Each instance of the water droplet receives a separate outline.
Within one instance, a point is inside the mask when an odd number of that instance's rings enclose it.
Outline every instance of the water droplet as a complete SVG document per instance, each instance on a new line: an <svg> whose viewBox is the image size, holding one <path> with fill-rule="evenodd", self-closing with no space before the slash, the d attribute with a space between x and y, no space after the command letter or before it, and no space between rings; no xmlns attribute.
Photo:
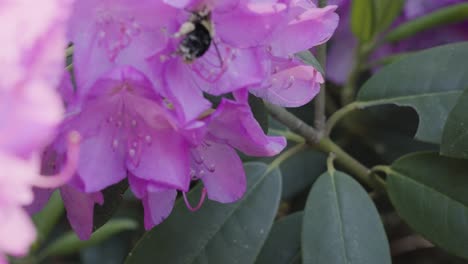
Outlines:
<svg viewBox="0 0 468 264"><path fill-rule="evenodd" d="M190 170L190 177L194 180L196 180L197 179L195 170L192 168Z"/></svg>
<svg viewBox="0 0 468 264"><path fill-rule="evenodd" d="M152 142L152 137L150 135L146 135L145 138L146 143L151 144Z"/></svg>
<svg viewBox="0 0 468 264"><path fill-rule="evenodd" d="M200 178L204 176L205 176L206 172L204 170L200 170L199 172L199 176Z"/></svg>
<svg viewBox="0 0 468 264"><path fill-rule="evenodd" d="M275 66L273 70L274 75L275 74L279 71L279 67L277 66Z"/></svg>
<svg viewBox="0 0 468 264"><path fill-rule="evenodd" d="M137 122L136 120L132 120L131 123L131 124L134 128L135 126L136 128Z"/></svg>
<svg viewBox="0 0 468 264"><path fill-rule="evenodd" d="M214 172L216 168L215 165L216 164L211 164L207 166L208 171L210 172Z"/></svg>
<svg viewBox="0 0 468 264"><path fill-rule="evenodd" d="M129 151L130 158L131 156L133 158L134 157L136 153L135 149L131 148Z"/></svg>
<svg viewBox="0 0 468 264"><path fill-rule="evenodd" d="M116 139L114 139L112 143L113 148L117 148L119 145L119 141Z"/></svg>
<svg viewBox="0 0 468 264"><path fill-rule="evenodd" d="M287 85L286 89L287 88L288 88L292 87L295 81L295 77L293 76L289 76L288 82Z"/></svg>

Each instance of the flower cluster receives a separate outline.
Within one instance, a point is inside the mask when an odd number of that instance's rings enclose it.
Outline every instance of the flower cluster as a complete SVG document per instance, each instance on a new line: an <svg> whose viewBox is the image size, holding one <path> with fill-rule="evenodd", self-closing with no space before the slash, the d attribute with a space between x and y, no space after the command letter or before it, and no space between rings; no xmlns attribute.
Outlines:
<svg viewBox="0 0 468 264"><path fill-rule="evenodd" d="M307 103L317 94L323 79L318 71L296 59L293 54L328 41L338 24L338 16L335 12L336 6L319 8L307 0L109 0L76 0L72 6L67 35L73 51L72 72L58 75L62 77L58 90L66 107L65 117L52 144L47 147L42 156L44 174L53 174L66 170L75 159L68 145L70 132L77 131L81 138L79 157L73 178L60 189L70 223L81 239L87 239L92 232L94 204L103 204L102 190L123 180L127 180L132 191L143 202L147 230L159 223L170 214L178 192L187 193L193 181L201 181L204 186L200 203L194 208L186 201L188 208L192 210L199 208L205 197L223 203L234 202L242 196L246 188L245 173L237 151L253 156L273 156L282 151L286 144L284 137L267 136L255 119L248 103L249 96L257 96L281 106L294 107ZM41 208L39 199L32 209Z"/></svg>

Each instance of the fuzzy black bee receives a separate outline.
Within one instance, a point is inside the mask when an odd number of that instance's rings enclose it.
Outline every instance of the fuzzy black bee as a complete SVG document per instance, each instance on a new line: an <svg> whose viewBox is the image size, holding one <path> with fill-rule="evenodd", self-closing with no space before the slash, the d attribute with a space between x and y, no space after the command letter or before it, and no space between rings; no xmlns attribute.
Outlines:
<svg viewBox="0 0 468 264"><path fill-rule="evenodd" d="M176 37L183 37L179 45L177 52L183 58L185 62L189 63L202 56L207 52L211 45L213 37L213 26L210 19L210 12L201 11L192 13L190 20L184 23L176 34Z"/></svg>

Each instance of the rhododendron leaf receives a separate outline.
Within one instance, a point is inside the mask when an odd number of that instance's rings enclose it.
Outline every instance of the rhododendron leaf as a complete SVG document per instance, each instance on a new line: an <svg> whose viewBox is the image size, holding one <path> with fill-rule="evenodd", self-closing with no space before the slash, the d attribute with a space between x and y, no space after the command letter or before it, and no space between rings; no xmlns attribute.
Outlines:
<svg viewBox="0 0 468 264"><path fill-rule="evenodd" d="M415 137L420 140L439 144L442 135L442 131L448 115L468 83L468 69L465 63L468 56L468 43L458 43L434 48L412 54L392 64L385 67L366 82L358 95L358 100L367 105L395 104L401 106L409 106L415 109L419 116L419 125Z"/></svg>
<svg viewBox="0 0 468 264"><path fill-rule="evenodd" d="M463 92L457 103L449 115L446 123L444 128L441 145L441 154L453 157L464 158L468 158L468 116L466 111L468 103L468 89Z"/></svg>
<svg viewBox="0 0 468 264"><path fill-rule="evenodd" d="M257 259L256 264L297 264L301 263L301 257L300 253L301 243L300 238L303 214L302 210L301 212L297 212L282 218L274 224L266 241Z"/></svg>
<svg viewBox="0 0 468 264"><path fill-rule="evenodd" d="M281 190L281 175L278 169L267 171L267 165L262 163L246 163L245 168L248 181L248 189L243 198L236 203L228 204L221 204L211 201L206 201L200 210L193 212L189 211L183 201L179 200L170 216L162 223L144 235L129 255L126 261L127 264L151 263L155 261L162 263L252 263L258 254L264 242L271 227L279 205ZM188 200L194 201L200 198L200 185L188 194Z"/></svg>
<svg viewBox="0 0 468 264"><path fill-rule="evenodd" d="M299 153L283 162L280 166L283 177L283 186L282 199L292 199L296 195L308 188L326 169L326 156L315 150L309 149Z"/></svg>
<svg viewBox="0 0 468 264"><path fill-rule="evenodd" d="M407 21L407 22L400 25L385 36L385 40L388 42L396 42L410 37L415 35L420 32L439 26L456 23L462 21L466 21L468 10L468 3L461 3L456 5L452 5L433 12L421 17Z"/></svg>
<svg viewBox="0 0 468 264"><path fill-rule="evenodd" d="M80 240L74 232L69 232L60 237L54 241L42 252L41 256L47 256L66 255L77 252L81 249L89 246L98 244L104 240L109 238L115 234L127 230L137 229L137 224L134 220L126 219L121 219L119 220L112 220L92 234L89 240Z"/></svg>
<svg viewBox="0 0 468 264"><path fill-rule="evenodd" d="M37 236L37 243L41 243L46 240L48 236L61 217L65 211L64 205L59 193L56 191L51 195L49 200L42 210L33 216L33 220L37 230L38 235Z"/></svg>
<svg viewBox="0 0 468 264"><path fill-rule="evenodd" d="M352 0L351 21L351 30L356 37L363 43L367 42L371 40L374 34L375 30L375 16L376 14L375 9L375 5L374 0Z"/></svg>
<svg viewBox="0 0 468 264"><path fill-rule="evenodd" d="M249 97L248 102L250 106L255 119L256 119L259 124L264 132L267 133L268 131L269 124L268 117L268 113L266 109L262 99L254 96L253 95L249 95Z"/></svg>
<svg viewBox="0 0 468 264"><path fill-rule="evenodd" d="M286 200L290 200L310 187L315 181L326 169L326 155L312 149L307 149L296 154L281 163L280 168L282 176L282 199ZM271 162L276 158L274 157L261 159L267 162ZM274 136L276 131L272 131ZM285 151L291 147L289 145Z"/></svg>
<svg viewBox="0 0 468 264"><path fill-rule="evenodd" d="M384 31L389 27L398 16L400 14L403 7L405 3L405 0L394 0L390 1L386 0L375 0L376 21L377 25L376 24L376 29L377 33Z"/></svg>
<svg viewBox="0 0 468 264"><path fill-rule="evenodd" d="M306 202L302 227L302 255L304 264L372 264L376 263L387 264L391 263L389 247L383 226L376 208L365 189L350 176L338 171L333 171L322 174L312 187Z"/></svg>
<svg viewBox="0 0 468 264"><path fill-rule="evenodd" d="M409 225L413 229L438 246L460 257L468 258L466 247L468 243L468 197L466 193L468 186L468 164L465 160L443 157L434 152L424 152L407 155L394 162L389 170L388 181L388 191L390 198L398 213Z"/></svg>
<svg viewBox="0 0 468 264"><path fill-rule="evenodd" d="M103 190L104 204L102 205L95 205L94 209L93 228L95 230L99 228L107 222L113 215L120 205L123 199L123 193L127 190L128 186L128 181L124 180Z"/></svg>
<svg viewBox="0 0 468 264"><path fill-rule="evenodd" d="M325 73L322 66L315 57L310 51L306 50L295 54L300 60L308 65L310 65L312 66L322 74L324 75Z"/></svg>

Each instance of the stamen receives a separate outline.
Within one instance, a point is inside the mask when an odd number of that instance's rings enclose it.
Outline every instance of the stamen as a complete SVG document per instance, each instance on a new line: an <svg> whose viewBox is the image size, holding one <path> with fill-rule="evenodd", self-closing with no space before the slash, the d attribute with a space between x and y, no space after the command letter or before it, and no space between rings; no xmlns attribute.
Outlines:
<svg viewBox="0 0 468 264"><path fill-rule="evenodd" d="M67 161L63 169L58 174L51 176L41 176L37 177L34 183L35 187L48 188L55 188L60 186L64 184L69 180L70 180L75 173L78 165L79 154L80 134L76 131L71 131L68 136Z"/></svg>
<svg viewBox="0 0 468 264"><path fill-rule="evenodd" d="M200 209L206 197L207 192L205 187L203 187L201 195L199 202L196 207L192 207L189 202L186 196L186 192L182 192L184 201L187 207L190 211L194 212Z"/></svg>

